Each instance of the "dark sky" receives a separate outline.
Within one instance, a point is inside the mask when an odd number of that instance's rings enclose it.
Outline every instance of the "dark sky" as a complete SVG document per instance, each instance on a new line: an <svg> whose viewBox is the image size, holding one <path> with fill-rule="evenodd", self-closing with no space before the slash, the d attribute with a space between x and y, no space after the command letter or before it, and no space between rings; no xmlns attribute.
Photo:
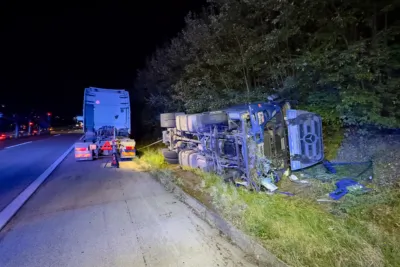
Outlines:
<svg viewBox="0 0 400 267"><path fill-rule="evenodd" d="M109 88L132 88L134 78L137 68L142 66L146 57L152 54L155 48L174 36L183 27L184 16L191 10L199 10L205 1L175 0L162 1L124 1L132 4L117 4L113 1L108 4L98 4L90 6L64 6L58 0L52 6L40 5L24 6L21 1L13 6L0 5L0 38L1 42L0 103L17 111L34 108L60 115L73 116L81 113L84 87L91 86Z"/></svg>

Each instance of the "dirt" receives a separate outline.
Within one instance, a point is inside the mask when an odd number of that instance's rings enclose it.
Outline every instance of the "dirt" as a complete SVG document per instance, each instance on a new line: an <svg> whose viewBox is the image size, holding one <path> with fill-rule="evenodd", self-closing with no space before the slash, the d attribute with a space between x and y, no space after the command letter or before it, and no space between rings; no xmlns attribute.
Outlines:
<svg viewBox="0 0 400 267"><path fill-rule="evenodd" d="M208 208L214 211L216 211L212 203L212 198L208 193L203 191L201 188L202 178L193 173L189 171L184 170L180 167L179 166L171 169L175 177L179 177L182 183L180 186L184 191L198 200L202 203Z"/></svg>
<svg viewBox="0 0 400 267"><path fill-rule="evenodd" d="M400 184L400 135L370 135L364 136L350 135L345 138L338 152L337 161L357 162L364 161L372 161L373 165L372 167L373 173L373 182L380 186L392 187Z"/></svg>

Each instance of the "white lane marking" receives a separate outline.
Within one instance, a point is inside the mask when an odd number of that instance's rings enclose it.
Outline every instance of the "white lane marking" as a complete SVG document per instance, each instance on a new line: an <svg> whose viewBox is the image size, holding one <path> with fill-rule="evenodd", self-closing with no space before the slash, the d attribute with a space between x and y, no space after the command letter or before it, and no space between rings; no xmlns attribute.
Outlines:
<svg viewBox="0 0 400 267"><path fill-rule="evenodd" d="M30 142L26 142L19 144L11 146L5 147L5 149L7 149L19 146L24 145L30 143L32 143L32 141L28 141Z"/></svg>
<svg viewBox="0 0 400 267"><path fill-rule="evenodd" d="M52 136L55 136L53 137L59 136L62 134L57 134Z"/></svg>
<svg viewBox="0 0 400 267"><path fill-rule="evenodd" d="M9 221L18 211L41 185L50 175L56 168L67 156L74 148L75 144L74 144L66 151L48 168L34 181L22 192L7 206L0 212L0 232L3 228ZM78 140L82 140L84 136L83 136Z"/></svg>

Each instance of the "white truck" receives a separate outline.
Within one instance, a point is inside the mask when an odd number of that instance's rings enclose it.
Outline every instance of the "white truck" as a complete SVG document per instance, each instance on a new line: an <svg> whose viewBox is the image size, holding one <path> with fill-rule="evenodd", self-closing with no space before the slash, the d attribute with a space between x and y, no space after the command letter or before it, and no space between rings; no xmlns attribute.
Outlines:
<svg viewBox="0 0 400 267"><path fill-rule="evenodd" d="M117 155L119 159L132 159L136 157L135 141L130 138L131 130L131 116L129 92L122 89L107 89L90 87L85 89L83 105L83 117L84 135L83 139L75 143L75 157L76 161L89 160L105 156Z"/></svg>

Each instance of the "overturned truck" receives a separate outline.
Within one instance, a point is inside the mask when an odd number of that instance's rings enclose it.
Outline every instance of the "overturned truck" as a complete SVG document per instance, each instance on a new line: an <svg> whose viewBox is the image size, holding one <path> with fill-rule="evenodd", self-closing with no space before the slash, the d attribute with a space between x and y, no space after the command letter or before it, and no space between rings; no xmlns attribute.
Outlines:
<svg viewBox="0 0 400 267"><path fill-rule="evenodd" d="M321 162L324 158L322 134L322 121L320 116L310 112L291 109L290 104L284 101L279 101L271 97L265 102L253 103L236 106L218 111L194 114L174 113L165 113L160 115L161 127L166 128L163 132L163 143L168 147L162 151L166 162L194 168L198 168L206 172L214 172L224 177L228 181L257 190L265 189L275 191L273 183L277 181L286 169L297 170L303 169Z"/></svg>

